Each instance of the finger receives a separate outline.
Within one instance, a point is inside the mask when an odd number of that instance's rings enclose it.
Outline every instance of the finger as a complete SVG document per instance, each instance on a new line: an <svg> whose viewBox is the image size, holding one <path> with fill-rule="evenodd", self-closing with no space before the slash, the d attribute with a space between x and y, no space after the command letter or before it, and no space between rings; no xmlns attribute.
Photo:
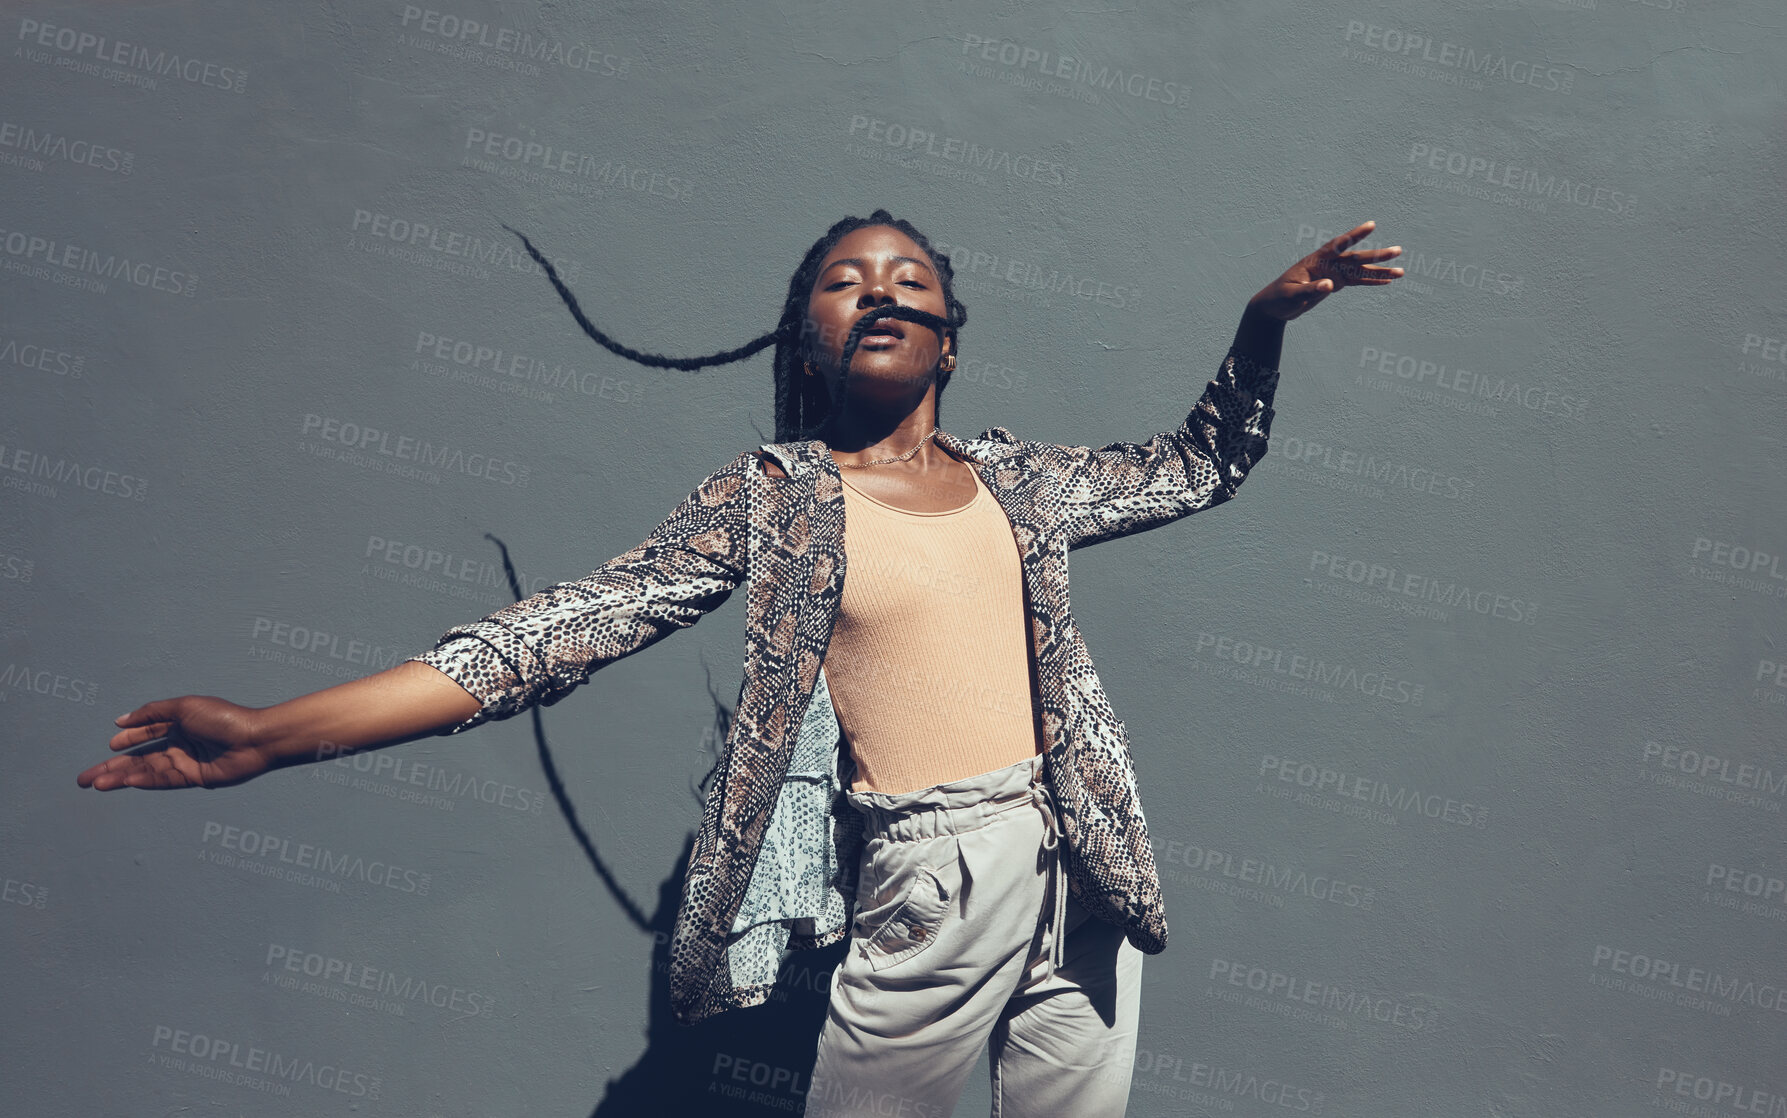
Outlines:
<svg viewBox="0 0 1787 1118"><path fill-rule="evenodd" d="M1367 221L1347 232L1339 235L1332 239L1324 248L1337 252L1357 242L1370 234L1375 229L1376 221Z"/></svg>
<svg viewBox="0 0 1787 1118"><path fill-rule="evenodd" d="M175 723L171 722L158 722L147 725L134 727L121 731L110 739L109 746L115 751L128 749L141 744L169 736Z"/></svg>
<svg viewBox="0 0 1787 1118"><path fill-rule="evenodd" d="M115 724L121 727L135 726L148 721L165 720L175 717L175 699L161 699L143 704L115 719Z"/></svg>
<svg viewBox="0 0 1787 1118"><path fill-rule="evenodd" d="M1382 285L1404 274L1406 270L1400 267L1388 268L1369 266L1362 266L1358 271L1358 275L1351 278L1349 282L1365 284Z"/></svg>
<svg viewBox="0 0 1787 1118"><path fill-rule="evenodd" d="M1347 261L1382 260L1392 258L1402 254L1402 246L1392 246L1387 248L1364 250L1352 250L1341 255L1340 260Z"/></svg>
<svg viewBox="0 0 1787 1118"><path fill-rule="evenodd" d="M174 757L165 751L112 758L83 772L77 780L99 791L109 791L127 787L155 788L182 787L188 783L179 773Z"/></svg>
<svg viewBox="0 0 1787 1118"><path fill-rule="evenodd" d="M77 782L87 785L102 777L118 774L127 771L139 762L136 755L111 758L95 764L84 770L77 777Z"/></svg>
<svg viewBox="0 0 1787 1118"><path fill-rule="evenodd" d="M131 787L154 789L170 789L188 787L192 783L182 769L174 755L162 752L136 757L141 763L125 773L124 783Z"/></svg>
<svg viewBox="0 0 1787 1118"><path fill-rule="evenodd" d="M1403 273L1404 269L1397 267L1388 268L1363 264L1349 259L1332 262L1330 271L1338 283L1349 284L1364 282L1373 279L1387 279Z"/></svg>
<svg viewBox="0 0 1787 1118"><path fill-rule="evenodd" d="M107 774L95 781L94 787L101 791L111 791L130 787L141 786L138 766Z"/></svg>
<svg viewBox="0 0 1787 1118"><path fill-rule="evenodd" d="M109 776L106 785L107 791L122 788L154 788L157 782L153 779L152 770L146 762L139 760L138 764L124 769Z"/></svg>
<svg viewBox="0 0 1787 1118"><path fill-rule="evenodd" d="M89 787L99 791L105 791L117 786L119 773L115 765L118 760L132 760L128 758L117 758L110 761L92 766L77 775L77 784L83 787Z"/></svg>
<svg viewBox="0 0 1787 1118"><path fill-rule="evenodd" d="M88 773L94 774L90 784L96 791L108 791L132 785L132 775L145 768L145 761L138 756L116 758L90 769Z"/></svg>

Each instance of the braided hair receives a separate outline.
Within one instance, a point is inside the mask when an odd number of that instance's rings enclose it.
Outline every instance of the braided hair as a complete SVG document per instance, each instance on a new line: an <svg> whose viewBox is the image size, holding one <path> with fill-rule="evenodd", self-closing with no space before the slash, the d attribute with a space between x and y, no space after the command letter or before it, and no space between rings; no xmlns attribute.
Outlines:
<svg viewBox="0 0 1787 1118"><path fill-rule="evenodd" d="M913 240L932 260L945 299L946 315L942 318L911 308L875 308L852 330L852 344L872 318L893 317L930 324L942 337L955 338L957 329L966 322L966 308L954 295L952 266L948 255L933 248L927 238L906 220L895 218L885 209L876 209L868 218L846 217L835 223L809 248L790 280L778 327L740 347L703 357L677 358L635 350L617 342L592 324L551 264L524 235L508 226L503 226L520 238L530 256L541 268L586 335L615 354L647 366L691 370L743 360L774 344L776 443L803 439L825 422L833 405L828 388L819 377L802 375L807 356L805 323L811 290L822 261L841 238L857 229L870 226L892 226ZM935 398L939 420L941 398L952 372L938 368ZM844 352L846 368L855 346L850 343Z"/></svg>

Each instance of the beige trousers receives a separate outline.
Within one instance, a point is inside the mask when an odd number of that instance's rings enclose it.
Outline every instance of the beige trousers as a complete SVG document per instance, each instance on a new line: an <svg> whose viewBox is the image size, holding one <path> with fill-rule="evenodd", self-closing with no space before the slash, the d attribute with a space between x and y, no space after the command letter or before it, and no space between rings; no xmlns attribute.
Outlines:
<svg viewBox="0 0 1787 1118"><path fill-rule="evenodd" d="M1091 918L1067 893L1054 807L1038 756L993 772L909 793L849 792L865 823L856 910L848 954L835 971L806 1105L807 1118L948 1118L983 1046L989 1048L993 1118L1120 1118L1125 1114L1135 1050L1143 954L1113 925Z"/></svg>

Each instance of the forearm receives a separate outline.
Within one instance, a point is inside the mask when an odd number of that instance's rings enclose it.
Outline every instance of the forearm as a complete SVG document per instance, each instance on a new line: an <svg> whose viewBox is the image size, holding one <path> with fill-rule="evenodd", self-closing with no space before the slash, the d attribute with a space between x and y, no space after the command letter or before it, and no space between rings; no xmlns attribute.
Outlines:
<svg viewBox="0 0 1787 1118"><path fill-rule="evenodd" d="M426 664L406 660L384 671L255 711L255 738L275 765L281 767L326 760L334 756L399 744L432 735L468 719L480 710L479 701L445 674Z"/></svg>
<svg viewBox="0 0 1787 1118"><path fill-rule="evenodd" d="M1285 321L1260 311L1250 301L1242 316L1233 340L1233 348L1240 355L1246 357L1267 368L1276 369L1280 360Z"/></svg>

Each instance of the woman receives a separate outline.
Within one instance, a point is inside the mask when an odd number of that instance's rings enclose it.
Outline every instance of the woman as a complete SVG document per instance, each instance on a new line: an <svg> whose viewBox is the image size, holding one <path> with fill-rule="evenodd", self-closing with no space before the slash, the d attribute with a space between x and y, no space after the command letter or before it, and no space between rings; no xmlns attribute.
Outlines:
<svg viewBox="0 0 1787 1118"><path fill-rule="evenodd" d="M281 767L463 730L561 699L598 669L693 623L747 585L746 671L726 748L689 864L671 950L672 1007L684 1023L766 999L789 952L851 939L836 973L807 1098L808 1114L948 1114L983 1045L991 1045L995 1114L1122 1115L1135 1045L1141 956L1164 950L1167 927L1123 724L1112 712L1070 613L1066 552L1161 525L1228 500L1266 448L1284 326L1343 285L1383 286L1403 269L1372 266L1401 249L1347 251L1374 228L1368 221L1302 258L1249 300L1228 355L1183 424L1146 442L1091 448L1022 441L1000 426L966 441L937 428L938 399L954 367L965 309L954 295L950 260L908 223L880 210L835 224L795 270L778 328L736 351L680 360L629 350L593 327L545 259L527 244L584 331L614 352L649 365L693 369L740 359L775 344L777 439L710 474L641 544L592 572L446 632L434 648L384 672L256 711L202 695L154 701L118 718L115 752L160 739L156 749L95 764L76 779L93 789L223 787Z"/></svg>

